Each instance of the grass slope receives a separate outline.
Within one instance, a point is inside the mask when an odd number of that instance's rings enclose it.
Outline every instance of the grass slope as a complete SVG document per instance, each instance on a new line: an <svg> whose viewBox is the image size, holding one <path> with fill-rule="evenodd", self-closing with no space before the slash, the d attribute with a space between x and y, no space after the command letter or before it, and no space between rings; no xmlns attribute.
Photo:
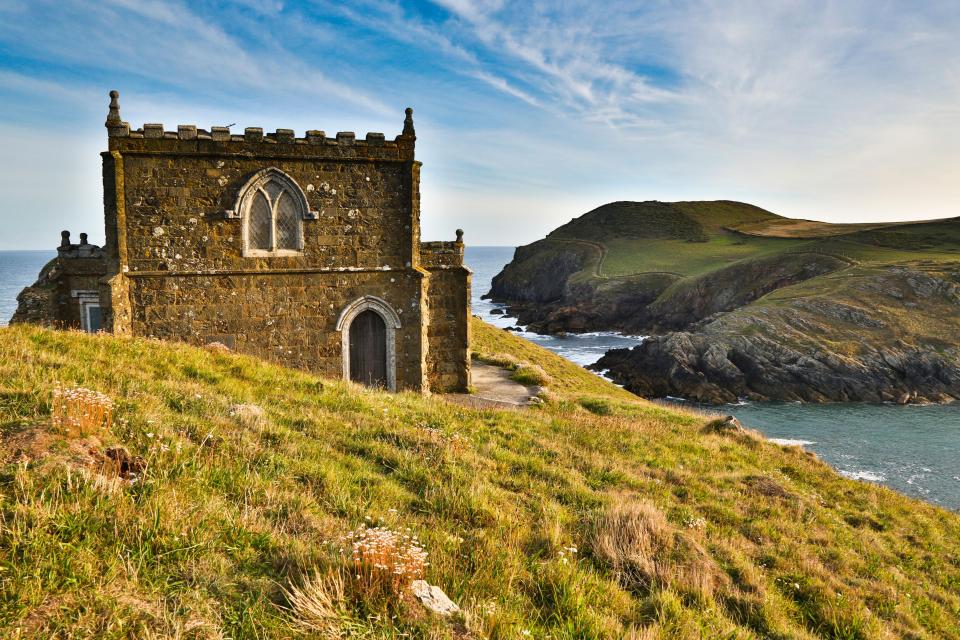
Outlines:
<svg viewBox="0 0 960 640"><path fill-rule="evenodd" d="M598 244L606 250L600 276L617 277L646 273L672 273L684 277L695 276L726 267L737 261L791 252L816 251L869 263L883 263L930 259L960 259L960 219L888 223L837 224L785 218L749 204L727 201L699 202L617 202L604 205L556 229L547 236L547 240L580 241ZM595 267L592 263L583 271L592 275Z"/></svg>
<svg viewBox="0 0 960 640"><path fill-rule="evenodd" d="M0 331L0 636L28 638L290 638L311 637L303 612L291 611L285 590L341 562L334 539L370 520L417 533L431 555L426 577L464 607L466 618L456 625L429 618L407 599L347 590L331 599L335 625L347 637L642 638L960 638L960 516L874 486L845 479L799 449L778 447L753 435L706 425L707 419L624 398L619 390L508 334L474 322L474 348L513 355L547 369L561 399L532 410L473 410L408 393L392 395L277 367L252 358L151 341L16 327ZM77 440L50 431L50 397L56 382L95 389L114 398L117 414L112 429ZM121 443L147 462L135 483L105 477L86 465L91 449ZM263 420L246 420L230 408L240 402L264 408Z"/></svg>

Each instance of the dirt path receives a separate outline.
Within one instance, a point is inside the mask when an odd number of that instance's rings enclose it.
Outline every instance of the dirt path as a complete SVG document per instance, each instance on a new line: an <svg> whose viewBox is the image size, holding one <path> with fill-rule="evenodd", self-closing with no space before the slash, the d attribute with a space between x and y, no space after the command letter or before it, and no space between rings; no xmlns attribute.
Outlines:
<svg viewBox="0 0 960 640"><path fill-rule="evenodd" d="M598 257L594 267L594 276L598 278L604 278L602 271L603 266L607 253L606 247L600 243L591 241L576 239L559 239L560 242L564 242L578 244L586 245L596 249L598 253Z"/></svg>
<svg viewBox="0 0 960 640"><path fill-rule="evenodd" d="M509 378L510 372L505 369L474 360L471 366L472 385L477 391L472 394L448 394L444 397L456 403L466 406L477 408L515 408L530 405L530 398L537 393L537 389L519 384Z"/></svg>

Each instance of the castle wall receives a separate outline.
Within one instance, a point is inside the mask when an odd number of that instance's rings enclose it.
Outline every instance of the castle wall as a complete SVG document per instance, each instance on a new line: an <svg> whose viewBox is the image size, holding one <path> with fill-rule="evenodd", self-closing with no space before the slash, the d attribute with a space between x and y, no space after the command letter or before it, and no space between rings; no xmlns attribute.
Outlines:
<svg viewBox="0 0 960 640"><path fill-rule="evenodd" d="M429 323L427 329L429 348L427 354L427 374L431 389L439 392L466 391L470 384L470 356L469 333L471 278L472 274L469 269L463 266L463 243L459 239L463 233L458 232L458 242L421 242L421 263L429 274Z"/></svg>
<svg viewBox="0 0 960 640"><path fill-rule="evenodd" d="M343 343L335 324L343 308L366 295L383 299L401 320L394 339L397 388L425 389L427 273L419 268L419 164L414 161L412 135L385 142L382 135L370 133L364 141L344 133L331 140L317 131L300 140L284 130L265 136L257 129L247 129L242 137L216 128L210 134L188 127L165 133L160 125L145 125L141 132L111 131L110 152L103 154L105 187L115 195L106 201L108 237L116 236L117 271L104 288L111 300L113 331L200 344L218 340L243 353L335 377L343 375ZM236 201L250 178L267 167L280 170L301 188L312 219L301 219L302 249L294 255L255 257L244 255L244 226Z"/></svg>
<svg viewBox="0 0 960 640"><path fill-rule="evenodd" d="M207 275L131 276L132 332L137 335L182 341L197 345L220 342L239 352L336 378L342 374L342 351L341 334L335 327L339 314L350 303L366 295L376 296L387 302L400 318L401 328L396 330L396 376L398 389L420 389L424 387L421 309L424 305L421 283L425 278L420 271L406 270L397 272L377 272L288 273L276 271L253 274Z"/></svg>

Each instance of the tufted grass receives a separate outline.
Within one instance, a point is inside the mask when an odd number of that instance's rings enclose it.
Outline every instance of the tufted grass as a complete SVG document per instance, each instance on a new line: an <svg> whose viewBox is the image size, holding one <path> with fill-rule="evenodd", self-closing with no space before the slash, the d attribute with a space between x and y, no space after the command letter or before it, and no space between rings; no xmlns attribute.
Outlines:
<svg viewBox="0 0 960 640"><path fill-rule="evenodd" d="M281 368L252 358L152 341L17 327L0 330L0 638L298 638L331 636L375 638L960 638L960 516L876 486L845 479L802 450L777 446L752 433L706 430L707 417L676 412L642 401L526 342L474 321L474 347L540 366L550 376L556 400L529 410L475 410L409 393L392 395ZM427 617L410 598L375 597L348 589L340 574L339 536L368 522L414 532L430 554L426 577L466 610L462 619L449 623ZM115 401L114 426L95 441L73 439L49 431L52 392L57 383L100 391ZM121 444L147 463L135 482L105 478L83 463L90 448Z"/></svg>

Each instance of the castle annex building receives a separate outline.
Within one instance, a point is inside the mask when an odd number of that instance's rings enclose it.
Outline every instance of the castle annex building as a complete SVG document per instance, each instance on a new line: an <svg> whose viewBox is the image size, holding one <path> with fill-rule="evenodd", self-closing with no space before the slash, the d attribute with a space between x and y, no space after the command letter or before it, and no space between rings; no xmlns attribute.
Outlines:
<svg viewBox="0 0 960 640"><path fill-rule="evenodd" d="M235 136L226 126L206 131L187 124L170 133L159 123L134 131L120 119L118 93L113 91L106 124L110 149L102 154L106 243L103 248L88 244L85 233L75 245L64 230L57 257L44 267L37 282L18 296L19 307L12 321L183 341L197 345L220 342L237 351L300 368L394 390L466 390L470 377L468 331L471 273L463 264L463 234L458 229L455 241L420 242L419 163L415 159L415 133L411 109L407 109L402 133L390 142L379 132L358 140L350 131L328 138L323 131L308 131L303 139L284 129L265 134L257 127Z"/></svg>

